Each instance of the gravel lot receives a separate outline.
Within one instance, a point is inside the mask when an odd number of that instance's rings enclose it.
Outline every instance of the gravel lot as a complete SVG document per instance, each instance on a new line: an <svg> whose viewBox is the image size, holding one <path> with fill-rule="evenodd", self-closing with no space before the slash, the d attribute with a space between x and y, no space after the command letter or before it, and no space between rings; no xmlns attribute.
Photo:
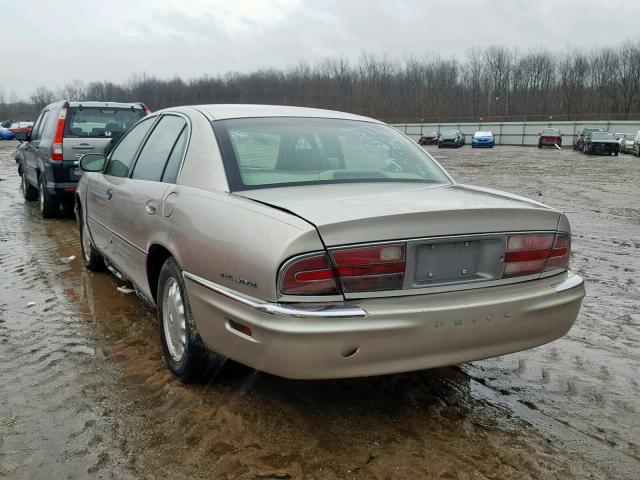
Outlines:
<svg viewBox="0 0 640 480"><path fill-rule="evenodd" d="M77 231L73 219L41 220L35 203L25 203L19 193L19 179L12 155L15 142L0 142L0 453L0 478L209 478L250 479L279 478L347 479L622 478L640 478L640 227L640 159L625 154L618 157L586 157L567 148L561 151L513 147L448 150L427 147L459 181L516 192L562 209L569 215L574 232L572 267L586 278L588 294L577 323L565 338L533 350L460 366L378 378L308 382L284 380L236 366L225 369L206 384L185 386L173 379L164 365L153 312L134 296L117 292L118 281L110 275L89 273L82 267Z"/></svg>

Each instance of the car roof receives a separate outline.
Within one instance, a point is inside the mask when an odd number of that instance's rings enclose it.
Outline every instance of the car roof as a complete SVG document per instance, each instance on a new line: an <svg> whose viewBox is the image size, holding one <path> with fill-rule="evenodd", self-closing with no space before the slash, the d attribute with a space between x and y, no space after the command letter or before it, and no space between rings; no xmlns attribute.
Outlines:
<svg viewBox="0 0 640 480"><path fill-rule="evenodd" d="M81 106L86 107L119 108L145 108L143 103L139 102L131 102L127 103L119 102L91 101L69 101L64 100L50 103L46 108L60 107L65 105L65 104L69 107L77 107Z"/></svg>
<svg viewBox="0 0 640 480"><path fill-rule="evenodd" d="M311 108L290 106L247 104L212 104L210 105L197 105L192 107L208 115L213 120L219 120L237 118L276 117L307 117L357 120L379 123L384 123L368 117L342 112L330 110Z"/></svg>

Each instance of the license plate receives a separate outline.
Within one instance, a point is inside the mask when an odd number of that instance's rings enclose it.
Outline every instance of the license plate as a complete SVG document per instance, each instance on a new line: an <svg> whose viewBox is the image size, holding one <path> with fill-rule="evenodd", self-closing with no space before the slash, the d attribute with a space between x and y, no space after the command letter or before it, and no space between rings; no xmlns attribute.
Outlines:
<svg viewBox="0 0 640 480"><path fill-rule="evenodd" d="M420 246L418 250L416 280L421 282L462 281L476 279L478 271L478 261L481 241L462 241L458 242L435 243Z"/></svg>

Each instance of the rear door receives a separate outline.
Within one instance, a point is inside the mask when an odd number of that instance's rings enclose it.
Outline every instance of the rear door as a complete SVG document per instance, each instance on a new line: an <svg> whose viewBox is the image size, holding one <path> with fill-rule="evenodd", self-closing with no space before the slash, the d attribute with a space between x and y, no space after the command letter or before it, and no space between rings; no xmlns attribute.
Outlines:
<svg viewBox="0 0 640 480"><path fill-rule="evenodd" d="M151 117L142 121L132 128L115 147L109 156L104 172L94 174L89 184L87 192L87 203L86 208L88 225L95 245L101 253L110 260L113 240L116 233L111 223L116 209L121 208L114 200L114 191L128 176L142 142L158 117Z"/></svg>
<svg viewBox="0 0 640 480"><path fill-rule="evenodd" d="M164 225L167 219L163 214L163 202L171 183L175 181L176 174L183 157L188 132L187 119L176 114L164 114L153 128L139 153L130 177L118 185L114 192L114 199L118 207L118 212L113 215L112 226L118 234L114 240L112 253L114 262L122 266L123 271L136 286L149 296L146 268L147 251L152 239L161 238L163 234L168 234L168 229Z"/></svg>
<svg viewBox="0 0 640 480"><path fill-rule="evenodd" d="M48 110L44 110L37 119L32 132L30 140L23 148L23 155L25 172L28 180L32 185L37 186L37 155L43 129L43 125L50 114Z"/></svg>

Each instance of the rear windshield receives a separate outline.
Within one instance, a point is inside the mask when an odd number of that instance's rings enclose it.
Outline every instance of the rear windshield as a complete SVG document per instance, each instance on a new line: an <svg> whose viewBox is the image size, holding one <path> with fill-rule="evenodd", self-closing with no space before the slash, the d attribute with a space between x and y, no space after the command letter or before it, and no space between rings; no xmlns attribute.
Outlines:
<svg viewBox="0 0 640 480"><path fill-rule="evenodd" d="M342 119L270 117L266 118L250 118L215 121L213 125L220 145L230 186L235 190L306 184L323 184L357 182L397 182L450 183L449 179L440 167L415 143L393 128L383 124Z"/></svg>
<svg viewBox="0 0 640 480"><path fill-rule="evenodd" d="M67 112L64 137L91 138L107 137L108 138L119 137L140 119L145 116L145 111L141 108L134 109L128 108L70 107Z"/></svg>
<svg viewBox="0 0 640 480"><path fill-rule="evenodd" d="M593 132L591 135L592 140L615 140L613 134L605 132Z"/></svg>
<svg viewBox="0 0 640 480"><path fill-rule="evenodd" d="M545 129L541 132L545 135L557 135L559 134L559 130L553 129Z"/></svg>

